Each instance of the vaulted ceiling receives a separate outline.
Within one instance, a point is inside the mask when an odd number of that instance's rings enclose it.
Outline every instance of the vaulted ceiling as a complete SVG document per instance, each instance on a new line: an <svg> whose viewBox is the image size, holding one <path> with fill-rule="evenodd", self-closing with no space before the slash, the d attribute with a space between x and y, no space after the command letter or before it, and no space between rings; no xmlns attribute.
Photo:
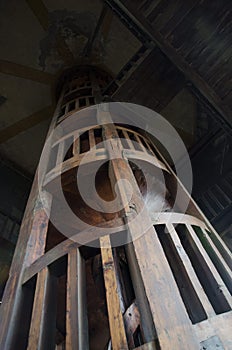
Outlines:
<svg viewBox="0 0 232 350"><path fill-rule="evenodd" d="M213 111L215 118L227 130L232 122L231 112L232 106L231 72L232 49L230 44L232 37L232 7L230 1L206 0L108 0L104 1L100 0L6 0L0 2L0 44L2 48L0 58L0 155L32 175L37 165L54 107L54 86L60 73L64 68L78 64L92 64L100 67L111 73L113 79L105 94L111 94L114 100L127 101L145 105L161 113L174 125L188 147L192 147L207 130L209 126L202 118L201 108L206 105Z"/></svg>

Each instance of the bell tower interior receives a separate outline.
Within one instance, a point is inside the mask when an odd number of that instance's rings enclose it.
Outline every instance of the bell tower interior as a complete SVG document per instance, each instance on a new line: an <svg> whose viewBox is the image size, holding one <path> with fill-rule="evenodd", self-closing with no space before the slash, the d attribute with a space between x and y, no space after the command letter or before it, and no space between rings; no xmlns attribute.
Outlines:
<svg viewBox="0 0 232 350"><path fill-rule="evenodd" d="M0 2L0 169L0 350L195 350L231 350L232 300L232 162L232 60L232 12L231 1L190 0L9 0Z"/></svg>
<svg viewBox="0 0 232 350"><path fill-rule="evenodd" d="M43 152L28 202L1 307L2 316L0 333L2 349L75 349L200 349L216 344L223 349L230 349L229 326L231 322L231 255L227 247L182 185L150 134L131 123L136 111L128 109L128 104L113 102L102 94L111 80L109 74L98 68L86 65L66 70L59 79L57 87L57 106L50 127ZM180 193L176 204L175 202L178 186ZM188 202L184 213L181 207Z"/></svg>

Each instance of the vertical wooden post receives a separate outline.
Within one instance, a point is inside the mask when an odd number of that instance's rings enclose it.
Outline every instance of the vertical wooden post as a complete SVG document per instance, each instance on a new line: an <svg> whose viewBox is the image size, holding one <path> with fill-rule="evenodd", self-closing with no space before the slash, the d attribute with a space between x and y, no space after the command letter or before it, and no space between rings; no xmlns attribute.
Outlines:
<svg viewBox="0 0 232 350"><path fill-rule="evenodd" d="M116 130L106 105L104 110L99 109L97 117L99 122L109 122L104 125L104 135L108 142L108 151L111 155L110 166L110 180L113 189L118 181L123 178L128 180L133 190L133 195L130 203L128 204L127 189L123 182L119 187L120 198L124 208L125 216L125 223L128 227L133 241L133 246L146 293L151 310L159 341L160 346L162 350L176 349L183 350L188 348L195 349L199 349L199 345L197 341L184 305L178 290L177 286L154 228L148 213L145 209L143 220L139 224L130 220L134 214L136 215L143 209L144 205L142 197L132 171L127 160L122 158L122 149L120 144L115 136ZM142 231L143 235L140 238Z"/></svg>
<svg viewBox="0 0 232 350"><path fill-rule="evenodd" d="M120 304L118 291L117 288L117 284L115 267L113 257L111 245L109 236L105 236L100 238L101 253L104 278L105 284L107 305L108 309L109 321L111 337L112 346L114 350L124 350L128 349L126 336Z"/></svg>
<svg viewBox="0 0 232 350"><path fill-rule="evenodd" d="M33 349L41 350L45 349L50 350L54 349L55 345L56 319L56 297L57 281L56 277L52 276L49 271L47 267L38 273L36 287L34 302L29 335L28 345L27 349L30 350L35 350Z"/></svg>
<svg viewBox="0 0 232 350"><path fill-rule="evenodd" d="M68 255L67 285L67 295L66 318L66 350L75 350L88 349L88 332L87 309L86 302L85 279L85 263L78 249L73 249Z"/></svg>

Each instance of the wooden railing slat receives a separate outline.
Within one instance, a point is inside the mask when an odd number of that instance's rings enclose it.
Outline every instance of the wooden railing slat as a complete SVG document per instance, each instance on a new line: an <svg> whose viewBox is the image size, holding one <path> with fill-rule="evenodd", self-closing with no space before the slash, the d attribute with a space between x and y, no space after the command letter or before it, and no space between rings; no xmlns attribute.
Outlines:
<svg viewBox="0 0 232 350"><path fill-rule="evenodd" d="M67 280L67 291L66 314L66 350L77 350L88 349L88 333L87 310L86 303L85 280L85 267L83 259L80 254L79 249L73 249L68 255Z"/></svg>
<svg viewBox="0 0 232 350"><path fill-rule="evenodd" d="M213 263L205 250L196 234L191 226L187 224L186 226L192 240L195 244L198 252L204 260L207 266L213 277L216 281L219 288L220 287L221 292L224 296L228 304L232 307L232 299L230 294L222 279Z"/></svg>
<svg viewBox="0 0 232 350"><path fill-rule="evenodd" d="M56 161L56 165L58 165L62 163L64 159L64 149L65 143L66 142L62 141L59 143L57 157Z"/></svg>
<svg viewBox="0 0 232 350"><path fill-rule="evenodd" d="M90 129L89 132L89 141L90 149L96 146L94 134L94 130L92 129Z"/></svg>
<svg viewBox="0 0 232 350"><path fill-rule="evenodd" d="M130 149L134 150L135 149L133 143L130 138L128 132L124 129L122 129L123 134L125 139L126 139L126 141L128 144Z"/></svg>
<svg viewBox="0 0 232 350"><path fill-rule="evenodd" d="M80 141L79 134L77 133L75 134L74 135L73 150L73 155L75 156L80 154Z"/></svg>
<svg viewBox="0 0 232 350"><path fill-rule="evenodd" d="M204 291L200 282L193 268L190 260L184 248L181 243L173 224L167 224L166 226L170 234L170 236L176 248L176 252L177 252L186 270L191 281L192 285L196 292L203 306L206 313L207 313L208 317L211 317L215 315L215 313L211 304L210 303L208 298Z"/></svg>
<svg viewBox="0 0 232 350"><path fill-rule="evenodd" d="M107 305L108 309L109 320L110 330L111 336L112 346L114 350L124 350L128 349L127 341L126 336L123 319L120 307L120 303L119 298L117 291L117 282L116 277L115 268L111 246L109 236L105 236L100 238L101 251L103 271L105 284Z"/></svg>
<svg viewBox="0 0 232 350"><path fill-rule="evenodd" d="M55 343L56 319L56 295L57 281L56 277L52 276L49 271L47 267L46 267L38 273L36 285L32 315L29 335L28 344L27 350L35 350L33 349L42 350L46 349L50 350L54 349Z"/></svg>

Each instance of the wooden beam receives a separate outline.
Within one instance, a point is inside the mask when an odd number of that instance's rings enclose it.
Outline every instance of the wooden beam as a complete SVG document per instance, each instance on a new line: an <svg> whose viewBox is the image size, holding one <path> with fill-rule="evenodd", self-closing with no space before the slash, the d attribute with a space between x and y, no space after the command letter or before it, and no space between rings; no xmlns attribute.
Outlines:
<svg viewBox="0 0 232 350"><path fill-rule="evenodd" d="M38 111L23 119L22 119L15 123L1 130L0 131L0 144L5 142L23 132L40 123L45 120L51 118L54 110L54 106L48 106L39 111Z"/></svg>
<svg viewBox="0 0 232 350"><path fill-rule="evenodd" d="M87 309L86 301L85 272L85 262L83 258L82 258L78 249L72 249L68 255L67 280L67 298L66 321L66 350L89 349L88 340L88 332Z"/></svg>
<svg viewBox="0 0 232 350"><path fill-rule="evenodd" d="M45 31L47 31L49 26L49 14L47 9L42 0L26 0L27 3L30 8L34 14Z"/></svg>
<svg viewBox="0 0 232 350"><path fill-rule="evenodd" d="M45 72L26 66L12 62L7 61L3 60L0 60L0 72L4 74L10 75L34 81L45 84L50 85L54 82L55 78L55 76L49 73Z"/></svg>
<svg viewBox="0 0 232 350"><path fill-rule="evenodd" d="M96 26L92 35L89 39L85 46L83 50L83 55L87 57L89 57L91 54L94 43L103 25L106 18L107 13L110 11L108 7L104 4L103 5L102 10Z"/></svg>
<svg viewBox="0 0 232 350"><path fill-rule="evenodd" d="M53 349L55 345L56 318L56 300L57 280L54 276L51 276L47 267L46 266L43 270L38 273L36 287L35 295L32 314L29 336L27 350L32 350L36 349L40 350L45 349Z"/></svg>
<svg viewBox="0 0 232 350"><path fill-rule="evenodd" d="M22 279L24 270L23 267L24 261L29 267L31 260L33 261L44 253L44 242L42 241L40 246L41 250L36 249L36 257L30 242L31 233L35 220L36 209L41 208L41 202L38 187L38 173L36 173L26 208L23 220L20 228L20 232L10 270L10 274L4 293L2 303L0 310L0 342L2 350L13 349L17 347L15 344L20 336L17 331L17 329L19 322L18 316L22 309L19 309L23 306L24 300L22 285ZM54 128L56 121L56 117L54 116L48 132L48 136ZM48 215L44 215L43 224L40 220L42 226L47 224ZM57 112L60 107L61 101L61 97L57 106ZM40 235L41 231L34 231L35 235ZM46 240L46 234L43 239Z"/></svg>
<svg viewBox="0 0 232 350"><path fill-rule="evenodd" d="M117 183L121 203L123 204L124 217L131 237L135 255L138 263L139 272L144 283L144 288L151 311L161 349L184 349L188 348L195 349L199 348L197 341L192 329L191 324L180 295L160 242L147 211L143 210L143 219L139 225L137 220L133 220L133 215L137 215L144 207L144 203L136 181L127 159L121 158L122 150L119 142L114 136L117 132L111 118L109 111L105 110L98 109L97 119L100 124L104 125L103 139L108 139L107 149L110 156L109 176L112 188L115 188L115 184ZM128 193L132 193L125 184L129 182L133 192L132 197L128 203ZM126 179L126 182L120 183L120 179ZM104 124L107 120L108 124Z"/></svg>
<svg viewBox="0 0 232 350"><path fill-rule="evenodd" d="M194 269L193 268L190 260L185 250L182 245L177 233L173 224L168 223L166 226L173 243L176 249L176 253L179 257L182 265L187 272L187 275L190 277L191 283L204 309L207 314L208 318L209 317L215 316L215 313L211 304L204 290L201 285L199 280Z"/></svg>
<svg viewBox="0 0 232 350"><path fill-rule="evenodd" d="M119 295L117 291L117 283L115 267L111 245L109 236L105 236L100 238L101 251L103 271L105 284L107 305L108 309L109 321L112 346L114 350L124 350L128 349L127 341L126 336L123 319L122 313L120 307Z"/></svg>
<svg viewBox="0 0 232 350"><path fill-rule="evenodd" d="M126 0L121 1L119 0L106 0L110 7L117 10L118 13L120 10L120 17L128 24L128 28L132 29L133 25L140 29L144 34L145 37L149 36L151 41L155 43L160 49L170 60L186 77L208 101L221 116L223 120L224 118L228 122L231 114L231 110L224 104L222 100L210 86L206 82L186 61L176 50L174 47L169 44L159 32L155 30L142 14L136 7L136 3ZM129 24L128 18L131 22Z"/></svg>
<svg viewBox="0 0 232 350"><path fill-rule="evenodd" d="M108 10L102 23L101 30L101 31L104 41L106 41L109 33L110 31L110 29L113 17L113 13L108 7Z"/></svg>

